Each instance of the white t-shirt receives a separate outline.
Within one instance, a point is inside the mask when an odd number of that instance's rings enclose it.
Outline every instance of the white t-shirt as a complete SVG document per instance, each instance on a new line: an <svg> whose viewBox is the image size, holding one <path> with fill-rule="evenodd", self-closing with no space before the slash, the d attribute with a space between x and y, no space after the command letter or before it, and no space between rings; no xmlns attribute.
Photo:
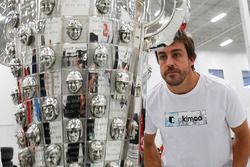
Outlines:
<svg viewBox="0 0 250 167"><path fill-rule="evenodd" d="M230 87L224 80L211 76L200 75L199 81L193 90L183 95L178 95L171 92L164 81L154 87L148 95L146 108L147 108L145 133L150 134L155 134L158 128L162 138L164 149L162 160L165 167L232 167L232 141L229 127L236 127L242 124L246 119L246 114L243 110L235 90Z"/></svg>

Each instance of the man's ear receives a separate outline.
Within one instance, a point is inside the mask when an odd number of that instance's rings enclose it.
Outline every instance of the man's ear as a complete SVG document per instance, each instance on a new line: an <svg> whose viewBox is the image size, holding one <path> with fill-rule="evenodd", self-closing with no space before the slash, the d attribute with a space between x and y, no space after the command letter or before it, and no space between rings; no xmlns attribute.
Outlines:
<svg viewBox="0 0 250 167"><path fill-rule="evenodd" d="M157 51L155 51L155 54L158 65L159 63L158 56L157 55Z"/></svg>

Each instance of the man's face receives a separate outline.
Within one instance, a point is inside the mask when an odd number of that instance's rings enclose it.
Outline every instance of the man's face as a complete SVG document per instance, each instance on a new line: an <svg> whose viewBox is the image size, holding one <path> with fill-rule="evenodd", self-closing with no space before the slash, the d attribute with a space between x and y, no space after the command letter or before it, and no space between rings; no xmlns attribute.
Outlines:
<svg viewBox="0 0 250 167"><path fill-rule="evenodd" d="M194 64L194 60L189 60L187 52L183 43L177 41L169 46L162 48L158 49L157 51L157 55L160 67L160 70L162 77L166 82L169 86L178 86L183 83L187 77L187 76L191 74L192 68L190 67Z"/></svg>

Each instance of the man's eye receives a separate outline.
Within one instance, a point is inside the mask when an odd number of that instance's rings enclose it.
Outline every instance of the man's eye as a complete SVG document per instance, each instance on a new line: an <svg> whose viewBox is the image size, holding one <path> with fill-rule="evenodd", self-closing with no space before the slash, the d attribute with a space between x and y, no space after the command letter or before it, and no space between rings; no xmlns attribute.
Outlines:
<svg viewBox="0 0 250 167"><path fill-rule="evenodd" d="M162 54L163 55L159 55L159 60L166 60L167 58L167 56Z"/></svg>
<svg viewBox="0 0 250 167"><path fill-rule="evenodd" d="M181 56L181 54L177 52L175 54L174 52L172 56L175 58L177 58Z"/></svg>

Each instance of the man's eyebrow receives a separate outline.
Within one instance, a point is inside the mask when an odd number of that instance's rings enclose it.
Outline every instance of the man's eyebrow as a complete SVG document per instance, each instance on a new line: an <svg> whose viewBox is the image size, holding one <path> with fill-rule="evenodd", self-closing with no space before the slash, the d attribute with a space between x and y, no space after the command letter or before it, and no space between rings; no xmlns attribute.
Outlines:
<svg viewBox="0 0 250 167"><path fill-rule="evenodd" d="M176 48L178 49L175 49L171 50L171 53L176 52L180 52L178 51L182 52L184 50L180 49Z"/></svg>

